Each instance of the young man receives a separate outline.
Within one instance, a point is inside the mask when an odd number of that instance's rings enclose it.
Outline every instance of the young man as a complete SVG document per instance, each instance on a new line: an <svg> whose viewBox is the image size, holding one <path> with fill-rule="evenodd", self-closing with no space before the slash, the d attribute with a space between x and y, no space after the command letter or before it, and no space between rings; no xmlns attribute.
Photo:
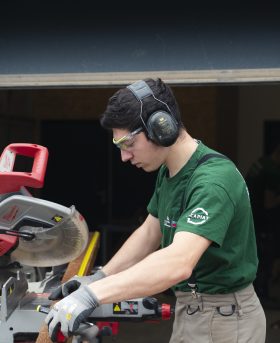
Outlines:
<svg viewBox="0 0 280 343"><path fill-rule="evenodd" d="M99 273L75 281L79 288L56 304L46 319L51 337L55 337L55 333L60 324L63 332L68 335L75 331L83 320L100 304L111 303L138 297L145 297L172 288L177 298L175 318L172 336L170 342L175 343L207 342L218 343L250 342L265 343L265 318L263 310L252 285L255 278L258 264L252 214L246 185L240 173L229 159L207 147L201 142L191 137L183 125L176 100L170 88L160 79L148 79L136 82L125 88L121 89L112 96L101 119L101 125L106 129L112 130L114 144L120 149L121 159L149 172L159 169L155 190L147 208L149 213L145 221L128 239L117 253L102 269ZM65 296L73 290L73 281L62 285L62 292Z"/></svg>

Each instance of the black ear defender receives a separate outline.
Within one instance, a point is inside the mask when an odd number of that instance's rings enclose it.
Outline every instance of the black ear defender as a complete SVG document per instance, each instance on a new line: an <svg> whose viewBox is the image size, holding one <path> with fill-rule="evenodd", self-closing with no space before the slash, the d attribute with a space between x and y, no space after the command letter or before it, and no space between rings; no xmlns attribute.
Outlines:
<svg viewBox="0 0 280 343"><path fill-rule="evenodd" d="M179 126L171 111L169 107L166 103L161 100L157 99L148 84L145 81L141 80L135 82L127 87L135 96L140 103L140 117L148 136L152 141L161 146L167 147L172 145L177 139L179 135ZM151 96L157 101L166 106L167 111L160 110L152 113L145 122L142 116L143 104L143 99L150 96Z"/></svg>

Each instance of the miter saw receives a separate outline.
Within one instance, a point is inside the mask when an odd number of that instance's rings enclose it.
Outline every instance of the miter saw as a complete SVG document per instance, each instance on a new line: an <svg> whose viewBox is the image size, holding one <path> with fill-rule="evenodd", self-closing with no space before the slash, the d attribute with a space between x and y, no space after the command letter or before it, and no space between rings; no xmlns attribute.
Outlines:
<svg viewBox="0 0 280 343"><path fill-rule="evenodd" d="M48 157L48 148L34 144L16 143L6 146L0 158L0 289L1 293L0 320L0 343L13 343L37 335L43 322L45 315L36 311L36 305L50 306L50 301L47 296L52 289L58 286L61 278L61 271L66 264L80 255L87 246L89 231L85 220L73 205L69 208L49 201L33 197L26 187L37 188L43 187ZM18 155L33 159L32 170L27 172L18 171L14 170L16 159Z"/></svg>
<svg viewBox="0 0 280 343"><path fill-rule="evenodd" d="M61 280L67 264L81 254L87 246L89 235L88 227L84 218L73 206L68 208L53 202L33 197L26 187L37 188L43 187L48 157L48 148L34 144L23 144L17 143L8 145L4 150L0 158L0 290L1 294L0 311L0 343L8 343L34 341L38 335L46 316L51 306L51 302L48 298L49 294L61 284ZM148 297L128 300L117 303L102 305L89 316L86 325L96 324L99 336L110 334L117 334L119 321L140 321L154 319L169 319L174 310L167 304L159 304L155 298ZM17 155L25 156L33 159L32 171L28 172L19 172L14 170ZM89 330L86 337L89 342L99 342L100 339L94 337L96 332ZM80 341L81 336L76 336L76 342ZM65 341L63 336L61 342Z"/></svg>

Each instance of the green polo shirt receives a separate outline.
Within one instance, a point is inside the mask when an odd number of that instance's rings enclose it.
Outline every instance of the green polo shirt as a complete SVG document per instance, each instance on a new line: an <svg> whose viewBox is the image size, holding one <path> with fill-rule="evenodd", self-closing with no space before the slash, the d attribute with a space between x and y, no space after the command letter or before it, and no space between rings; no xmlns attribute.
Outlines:
<svg viewBox="0 0 280 343"><path fill-rule="evenodd" d="M209 239L212 243L202 256L194 270L197 285L200 292L209 294L228 293L241 289L252 283L256 276L258 262L252 213L247 188L244 180L234 164L230 160L214 157L197 167L198 162L205 154L217 153L200 142L195 152L183 168L173 177L168 177L168 170L165 165L160 168L154 193L148 206L148 212L160 220L162 235L162 248L171 244L175 233L183 231L191 232ZM172 290L190 291L186 280L174 286Z"/></svg>

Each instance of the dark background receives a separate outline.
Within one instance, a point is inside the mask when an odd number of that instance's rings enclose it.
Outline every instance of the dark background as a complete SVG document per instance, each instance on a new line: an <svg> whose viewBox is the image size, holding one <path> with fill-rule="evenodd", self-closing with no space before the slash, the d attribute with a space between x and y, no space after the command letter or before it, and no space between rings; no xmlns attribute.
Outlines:
<svg viewBox="0 0 280 343"><path fill-rule="evenodd" d="M280 36L279 11L276 2L240 2L230 1L218 2L190 1L166 3L130 2L64 1L51 2L47 1L6 1L1 7L0 34L0 74L24 74L104 72L195 70L258 68L277 68L280 64Z"/></svg>

